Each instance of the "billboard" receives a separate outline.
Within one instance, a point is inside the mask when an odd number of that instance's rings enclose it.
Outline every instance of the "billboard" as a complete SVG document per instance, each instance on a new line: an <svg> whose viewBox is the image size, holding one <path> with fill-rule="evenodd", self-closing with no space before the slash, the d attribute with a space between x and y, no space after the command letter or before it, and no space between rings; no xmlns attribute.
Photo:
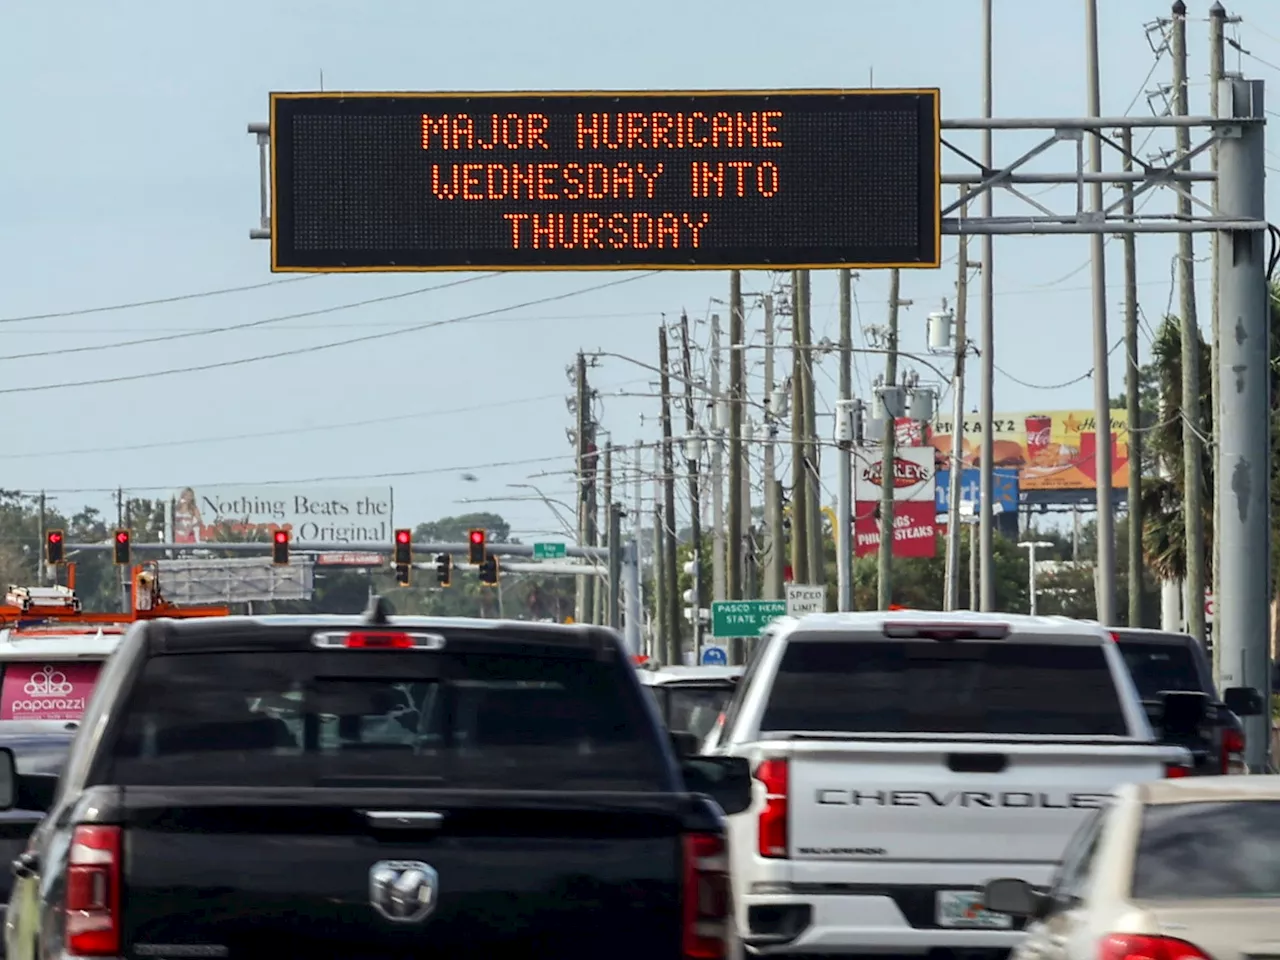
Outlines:
<svg viewBox="0 0 1280 960"><path fill-rule="evenodd" d="M1096 453L1100 433L1093 413L1085 410L1058 410L1045 412L995 415L993 443L994 467L1017 470L1019 491L1050 491L1091 490L1096 488ZM1129 434L1126 409L1112 409L1108 433L1112 460L1112 486L1123 489L1128 483ZM938 416L927 431L926 442L938 452L938 467L947 467L951 461L951 416ZM965 417L962 457L965 467L978 467L981 449L980 421L976 414Z"/></svg>
<svg viewBox="0 0 1280 960"><path fill-rule="evenodd" d="M893 556L898 557L931 557L936 554L935 453L928 445L895 450L893 486L894 511L893 522ZM871 450L854 449L854 553L860 557L879 550L880 528L879 512L883 475L883 458Z"/></svg>
<svg viewBox="0 0 1280 960"><path fill-rule="evenodd" d="M893 487L893 500L898 501L928 501L931 505L935 498L935 451L927 446L895 449ZM873 449L855 449L853 450L854 502L879 502L882 495L881 489L884 458Z"/></svg>
<svg viewBox="0 0 1280 960"><path fill-rule="evenodd" d="M706 269L742 268L937 267L940 257L940 92L933 88L907 90L273 93L270 98L272 270L277 272Z"/></svg>
<svg viewBox="0 0 1280 960"><path fill-rule="evenodd" d="M174 543L212 542L227 535L245 538L264 535L274 529L287 529L293 541L318 541L340 543L376 542L390 544L393 537L393 493L390 487L332 488L302 487L281 486L220 486L182 489L176 496L174 508Z"/></svg>
<svg viewBox="0 0 1280 960"><path fill-rule="evenodd" d="M1013 512L1018 509L1019 503L1018 470L1011 468L995 468L993 472L993 486L994 500L1004 512ZM970 468L962 471L960 503L970 502L976 505L980 499L981 478L979 468ZM938 513L946 513L949 509L950 477L950 469L938 469L936 476L936 509Z"/></svg>
<svg viewBox="0 0 1280 960"><path fill-rule="evenodd" d="M892 556L904 558L929 558L936 556L936 508L932 501L914 500L894 503ZM854 523L854 556L861 557L878 552L880 539L879 503L863 503L856 505Z"/></svg>

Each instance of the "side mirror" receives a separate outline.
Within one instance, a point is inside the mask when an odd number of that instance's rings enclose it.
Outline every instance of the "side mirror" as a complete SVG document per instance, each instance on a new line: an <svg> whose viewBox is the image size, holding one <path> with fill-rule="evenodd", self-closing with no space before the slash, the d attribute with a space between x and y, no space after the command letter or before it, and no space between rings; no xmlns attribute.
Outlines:
<svg viewBox="0 0 1280 960"><path fill-rule="evenodd" d="M1045 895L1036 890L1024 880L1015 878L1003 878L989 881L984 887L983 896L983 907L990 911L1015 917L1039 918L1045 899Z"/></svg>
<svg viewBox="0 0 1280 960"><path fill-rule="evenodd" d="M15 759L12 750L8 748L0 748L0 811L7 811L16 808L17 792L17 779Z"/></svg>
<svg viewBox="0 0 1280 960"><path fill-rule="evenodd" d="M1223 694L1223 702L1230 711L1240 717L1258 716L1264 712L1264 705L1262 693L1253 687L1233 687L1225 690Z"/></svg>
<svg viewBox="0 0 1280 960"><path fill-rule="evenodd" d="M726 815L733 815L742 812L750 807L752 800L752 781L749 761L744 757L717 756L687 756L682 760L681 768L686 788L689 792L707 795L717 802Z"/></svg>
<svg viewBox="0 0 1280 960"><path fill-rule="evenodd" d="M669 735L673 747L678 757L683 758L696 755L699 747L699 741L696 735L688 731L671 731Z"/></svg>
<svg viewBox="0 0 1280 960"><path fill-rule="evenodd" d="M1202 692L1188 691L1167 691L1160 694L1162 707L1160 724L1165 738L1187 737L1195 735L1204 721L1208 710L1210 699L1208 695Z"/></svg>

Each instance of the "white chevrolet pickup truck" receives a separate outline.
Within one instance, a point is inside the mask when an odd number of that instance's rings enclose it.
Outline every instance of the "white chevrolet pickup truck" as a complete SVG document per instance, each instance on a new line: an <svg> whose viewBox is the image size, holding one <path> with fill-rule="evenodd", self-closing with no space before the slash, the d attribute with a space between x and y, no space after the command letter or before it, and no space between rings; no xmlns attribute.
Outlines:
<svg viewBox="0 0 1280 960"><path fill-rule="evenodd" d="M1039 886L1048 883L1076 826L1121 784L1184 775L1191 765L1189 752L1158 743L1111 634L1096 624L1055 618L970 613L862 612L777 621L757 650L704 752L748 757L756 779L753 806L730 819L730 868L738 931L747 950L758 955L825 954L922 954L941 949L969 956L1004 955L1021 940L1021 921L981 909L981 887L993 877L1019 877Z"/></svg>

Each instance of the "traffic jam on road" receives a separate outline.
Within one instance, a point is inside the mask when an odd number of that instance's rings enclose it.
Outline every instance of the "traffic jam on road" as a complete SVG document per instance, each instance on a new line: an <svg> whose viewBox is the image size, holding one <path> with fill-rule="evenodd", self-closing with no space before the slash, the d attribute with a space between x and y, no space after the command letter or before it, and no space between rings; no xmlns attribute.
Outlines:
<svg viewBox="0 0 1280 960"><path fill-rule="evenodd" d="M155 577L137 567L131 614L86 614L71 588L11 588L0 611L0 828L13 857L4 944L10 958L157 956L563 956L688 957L879 955L1196 960L1262 956L1280 910L1280 790L1272 777L1239 775L1243 717L1263 709L1257 690L1214 691L1202 650L1179 634L1105 629L1092 622L1021 615L892 611L778 617L766 627L745 667L650 667L607 627L510 621L395 617L377 596L362 616L241 616L168 604Z"/></svg>

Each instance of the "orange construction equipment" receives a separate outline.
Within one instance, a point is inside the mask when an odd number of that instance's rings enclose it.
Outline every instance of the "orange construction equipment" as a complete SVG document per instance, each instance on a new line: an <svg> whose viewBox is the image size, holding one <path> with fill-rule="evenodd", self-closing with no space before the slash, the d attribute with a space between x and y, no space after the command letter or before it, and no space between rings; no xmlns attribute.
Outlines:
<svg viewBox="0 0 1280 960"><path fill-rule="evenodd" d="M180 607L163 599L154 562L134 566L132 570L132 611L105 613L85 612L75 591L75 564L71 561L65 565L67 570L66 586L38 587L10 586L0 607L0 628L43 622L56 622L60 624L123 625L142 620L165 618L181 619L229 616L230 608L223 606L196 606Z"/></svg>

